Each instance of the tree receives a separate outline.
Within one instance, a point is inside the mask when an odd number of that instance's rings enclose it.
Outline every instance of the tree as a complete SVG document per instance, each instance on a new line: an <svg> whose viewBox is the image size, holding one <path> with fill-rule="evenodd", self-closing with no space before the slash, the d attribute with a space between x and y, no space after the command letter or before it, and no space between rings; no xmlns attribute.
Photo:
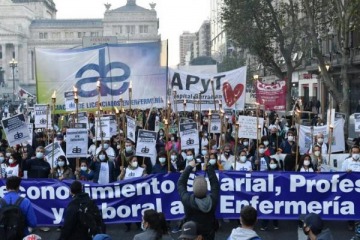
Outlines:
<svg viewBox="0 0 360 240"><path fill-rule="evenodd" d="M360 0L320 0L316 1L310 0L303 0L304 11L308 26L307 36L311 39L311 44L313 53L318 60L322 75L324 80L324 84L332 96L340 110L342 112L349 116L350 112L349 104L350 94L350 83L348 69L351 64L350 61L350 56L351 42L349 38L352 32L359 27ZM337 86L335 81L333 81L325 66L326 62L324 58L319 40L322 37L329 35L329 31L334 37L335 54L339 55L341 59L340 68L340 78L342 85L341 89Z"/></svg>
<svg viewBox="0 0 360 240"><path fill-rule="evenodd" d="M287 86L286 107L287 111L291 109L291 88L292 74L301 64L303 53L300 59L294 57L295 53L303 52L307 45L306 39L302 36L302 25L298 15L300 10L299 1L295 0L282 1L264 0L224 0L221 17L225 27L225 30L231 40L235 43L236 47L247 49L251 55L255 56L264 67L281 79L286 79Z"/></svg>
<svg viewBox="0 0 360 240"><path fill-rule="evenodd" d="M224 72L236 69L241 67L245 65L245 59L240 57L238 53L234 52L232 52L232 53L225 56L224 57L220 63L218 63L218 67L217 68L218 72Z"/></svg>

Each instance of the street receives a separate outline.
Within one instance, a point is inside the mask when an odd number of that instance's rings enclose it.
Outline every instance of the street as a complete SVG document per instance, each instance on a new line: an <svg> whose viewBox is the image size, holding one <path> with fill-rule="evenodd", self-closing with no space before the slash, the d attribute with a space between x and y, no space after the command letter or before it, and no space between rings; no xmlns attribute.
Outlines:
<svg viewBox="0 0 360 240"><path fill-rule="evenodd" d="M279 230L273 230L270 222L268 231L260 231L258 226L256 227L256 231L263 240L280 240L284 239L289 240L307 240L302 230L298 228L298 222L293 220L287 221L279 221ZM350 240L354 236L353 232L348 231L347 226L347 222L343 221L325 221L325 228L330 228L333 234L334 240ZM129 232L125 232L125 224L116 224L114 225L107 225L107 232L113 239L131 240L135 234L140 233L142 230L138 230L135 224L132 224L132 230ZM221 226L220 230L216 233L216 240L223 240L227 239L231 232L233 228L237 227L237 221L232 220L229 222L225 222L221 221ZM49 232L41 232L37 229L35 233L42 237L42 239L58 239L60 234L54 226ZM177 239L180 235L180 232L172 235L173 239Z"/></svg>

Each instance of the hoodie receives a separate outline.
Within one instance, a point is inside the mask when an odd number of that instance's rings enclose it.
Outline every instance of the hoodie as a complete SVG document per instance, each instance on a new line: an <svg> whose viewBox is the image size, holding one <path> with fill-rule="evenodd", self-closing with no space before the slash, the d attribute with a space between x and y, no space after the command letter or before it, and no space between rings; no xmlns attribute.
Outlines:
<svg viewBox="0 0 360 240"><path fill-rule="evenodd" d="M325 229L323 230L322 230L320 234L317 236L317 240L333 240L333 237L330 230L329 229Z"/></svg>
<svg viewBox="0 0 360 240"><path fill-rule="evenodd" d="M231 234L228 239L229 240L247 240L251 239L255 237L258 237L257 233L253 230L251 229L247 229L239 227L237 228L232 230Z"/></svg>

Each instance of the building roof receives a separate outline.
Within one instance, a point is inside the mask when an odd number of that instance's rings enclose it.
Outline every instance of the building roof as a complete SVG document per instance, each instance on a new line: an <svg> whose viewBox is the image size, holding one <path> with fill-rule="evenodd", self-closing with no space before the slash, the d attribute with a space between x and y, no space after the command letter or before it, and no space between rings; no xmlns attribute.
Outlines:
<svg viewBox="0 0 360 240"><path fill-rule="evenodd" d="M75 27L79 28L84 27L93 27L91 28L97 27L102 28L103 24L102 19L42 19L40 20L33 20L30 26L30 28L44 28L65 27Z"/></svg>
<svg viewBox="0 0 360 240"><path fill-rule="evenodd" d="M150 12L151 10L141 7L137 5L135 0L128 0L126 5L115 9L114 10L110 10L110 12Z"/></svg>
<svg viewBox="0 0 360 240"><path fill-rule="evenodd" d="M47 6L53 10L57 11L56 10L56 7L54 2L52 1L54 0L12 0L13 3L23 3L38 2L44 2Z"/></svg>

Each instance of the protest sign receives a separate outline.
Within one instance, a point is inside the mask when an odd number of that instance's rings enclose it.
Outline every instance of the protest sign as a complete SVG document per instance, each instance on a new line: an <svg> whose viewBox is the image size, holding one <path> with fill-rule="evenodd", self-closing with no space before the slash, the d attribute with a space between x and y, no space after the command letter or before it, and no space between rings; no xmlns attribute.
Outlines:
<svg viewBox="0 0 360 240"><path fill-rule="evenodd" d="M260 118L248 116L244 116L240 115L238 119L239 126L238 137L241 138L256 139L261 136L264 120L263 118ZM258 126L259 127L261 128L258 130ZM259 135L258 132L259 131Z"/></svg>
<svg viewBox="0 0 360 240"><path fill-rule="evenodd" d="M210 133L221 133L221 119L219 114L212 114L210 124Z"/></svg>
<svg viewBox="0 0 360 240"><path fill-rule="evenodd" d="M87 112L79 112L78 115L78 123L82 123L86 124L86 128L89 129L89 124Z"/></svg>
<svg viewBox="0 0 360 240"><path fill-rule="evenodd" d="M118 131L117 130L117 125L116 116L113 114L104 114L103 117L109 117L110 119L110 132L111 136L117 135Z"/></svg>
<svg viewBox="0 0 360 240"><path fill-rule="evenodd" d="M65 110L68 112L74 112L76 110L76 106L74 100L74 92L72 91L66 91L65 93L64 91L65 106Z"/></svg>
<svg viewBox="0 0 360 240"><path fill-rule="evenodd" d="M102 124L99 124L99 118L95 118L96 139L110 140L111 136L112 136L110 130L110 118L108 117L100 117L100 123Z"/></svg>
<svg viewBox="0 0 360 240"><path fill-rule="evenodd" d="M138 132L137 144L136 147L136 155L138 156L154 158L156 155L156 147L157 133L154 131L149 131L141 129Z"/></svg>
<svg viewBox="0 0 360 240"><path fill-rule="evenodd" d="M74 128L72 129L70 128L66 130L66 141L67 145L66 150L66 157L73 158L83 157L87 157L88 145L88 131L86 128L80 129L82 128Z"/></svg>
<svg viewBox="0 0 360 240"><path fill-rule="evenodd" d="M28 129L28 126L26 122L25 118L23 114L19 114L12 117L2 120L2 124L8 143L10 147L14 146L18 144L22 144L27 141L30 141L32 138Z"/></svg>
<svg viewBox="0 0 360 240"><path fill-rule="evenodd" d="M34 107L35 116L34 114L35 121L34 122L35 124L35 128L46 128L50 129L52 126L50 109L49 105L45 105L37 104Z"/></svg>
<svg viewBox="0 0 360 240"><path fill-rule="evenodd" d="M127 133L126 131L127 136L126 137L131 140L131 141L135 143L136 141L136 134L135 136L136 130L136 123L135 119L132 118L128 116L126 116L127 118Z"/></svg>
<svg viewBox="0 0 360 240"><path fill-rule="evenodd" d="M60 155L66 156L59 143L60 142L55 142L50 144L45 147L45 151L44 156L47 161L50 165L52 167L58 166L57 165L57 160Z"/></svg>
<svg viewBox="0 0 360 240"><path fill-rule="evenodd" d="M198 149L199 147L199 135L196 122L191 122L189 123L180 123L180 131L181 145L181 149L185 150L188 149Z"/></svg>

